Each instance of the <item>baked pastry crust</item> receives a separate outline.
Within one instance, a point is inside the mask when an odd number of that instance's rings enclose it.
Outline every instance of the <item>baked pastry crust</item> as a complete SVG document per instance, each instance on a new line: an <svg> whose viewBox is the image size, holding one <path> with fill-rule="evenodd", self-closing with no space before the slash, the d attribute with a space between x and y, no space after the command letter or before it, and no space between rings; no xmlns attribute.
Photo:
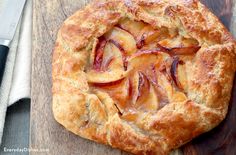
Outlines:
<svg viewBox="0 0 236 155"><path fill-rule="evenodd" d="M173 149L177 148L191 140L195 137L210 130L219 124L226 117L236 65L235 52L236 45L232 36L214 15L202 4L197 0L102 0L95 0L84 8L78 11L66 20L59 31L53 56L52 68L52 74L53 86L52 90L53 96L53 111L55 119L67 129L72 132L82 137L136 154L167 154ZM124 17L135 20L144 22L149 24L153 27L165 27L171 29L177 29L183 36L190 36L198 41L201 48L190 62L189 60L186 66L187 84L186 93L187 99L182 101L173 101L154 113L144 113L135 124L121 118L119 111L115 105L114 101L108 94L101 91L91 92L86 73L86 68L95 40L113 28Z"/></svg>

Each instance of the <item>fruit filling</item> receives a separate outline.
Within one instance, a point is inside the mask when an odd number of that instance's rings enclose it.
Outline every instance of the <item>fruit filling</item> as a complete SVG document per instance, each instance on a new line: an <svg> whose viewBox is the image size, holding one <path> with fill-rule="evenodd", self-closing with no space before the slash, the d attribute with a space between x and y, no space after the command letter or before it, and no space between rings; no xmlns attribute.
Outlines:
<svg viewBox="0 0 236 155"><path fill-rule="evenodd" d="M138 111L147 112L154 112L161 109L166 105L172 102L176 102L186 100L187 78L185 67L186 62L193 58L194 56L200 49L198 41L190 37L185 37L180 35L177 29L172 30L164 27L160 28L155 28L142 21L135 21L127 19L123 19L108 32L102 36L98 38L90 57L90 66L87 72L87 78L90 85L91 91L96 90L106 92L115 102L117 108L122 116L126 119L135 120L135 113Z"/></svg>

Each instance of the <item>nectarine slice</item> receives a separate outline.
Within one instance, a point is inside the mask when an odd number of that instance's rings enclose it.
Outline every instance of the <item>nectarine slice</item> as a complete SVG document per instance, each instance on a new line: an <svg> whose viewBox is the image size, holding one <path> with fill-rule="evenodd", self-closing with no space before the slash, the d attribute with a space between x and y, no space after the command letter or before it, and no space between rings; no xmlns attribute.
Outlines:
<svg viewBox="0 0 236 155"><path fill-rule="evenodd" d="M136 40L142 30L147 24L146 24L143 22L131 20L127 18L122 20L121 20L118 25L118 27L119 27L124 30L128 32L133 35Z"/></svg>
<svg viewBox="0 0 236 155"><path fill-rule="evenodd" d="M114 27L112 30L105 34L105 38L108 40L113 40L120 44L123 47L124 51L128 54L126 55L130 55L136 52L137 50L136 46L136 42L134 38L135 37L131 35L131 34L126 31L121 29L122 28Z"/></svg>

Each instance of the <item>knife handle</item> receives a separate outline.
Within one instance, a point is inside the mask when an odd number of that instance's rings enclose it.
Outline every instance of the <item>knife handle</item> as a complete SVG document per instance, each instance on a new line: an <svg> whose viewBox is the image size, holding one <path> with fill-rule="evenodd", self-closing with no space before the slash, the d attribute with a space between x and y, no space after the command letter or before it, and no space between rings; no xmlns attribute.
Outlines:
<svg viewBox="0 0 236 155"><path fill-rule="evenodd" d="M7 58L8 53L9 51L9 47L2 45L0 45L0 85L1 87L2 79L4 74L5 66Z"/></svg>

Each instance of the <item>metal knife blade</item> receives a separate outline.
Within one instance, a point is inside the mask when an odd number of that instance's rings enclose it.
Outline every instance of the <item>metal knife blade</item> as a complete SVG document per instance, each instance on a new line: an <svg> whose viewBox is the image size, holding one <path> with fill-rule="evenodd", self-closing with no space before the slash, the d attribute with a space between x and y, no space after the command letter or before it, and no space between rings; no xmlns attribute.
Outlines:
<svg viewBox="0 0 236 155"><path fill-rule="evenodd" d="M7 0L5 4L1 10L0 15L0 87L2 82L2 81L5 70L5 65L6 63L9 50L9 47L10 43L14 36L15 32L16 29L26 0Z"/></svg>
<svg viewBox="0 0 236 155"><path fill-rule="evenodd" d="M0 45L10 46L9 45L10 43L13 38L16 29L20 18L21 16L22 11L24 7L26 0L7 0L5 5L4 6L2 12L1 10L0 19Z"/></svg>

